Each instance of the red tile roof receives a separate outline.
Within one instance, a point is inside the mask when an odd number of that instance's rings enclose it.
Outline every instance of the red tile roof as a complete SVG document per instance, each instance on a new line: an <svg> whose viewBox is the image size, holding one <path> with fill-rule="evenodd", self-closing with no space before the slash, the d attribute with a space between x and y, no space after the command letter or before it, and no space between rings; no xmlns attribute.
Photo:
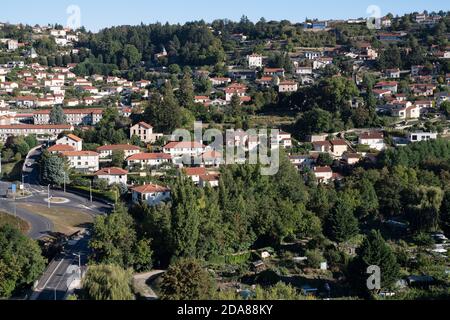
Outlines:
<svg viewBox="0 0 450 320"><path fill-rule="evenodd" d="M164 149L187 148L204 148L206 147L202 144L198 142L186 142L182 141L184 142L171 142L164 146Z"/></svg>
<svg viewBox="0 0 450 320"><path fill-rule="evenodd" d="M385 138L382 132L365 132L367 133L362 133L359 138L361 139L368 140L376 140Z"/></svg>
<svg viewBox="0 0 450 320"><path fill-rule="evenodd" d="M184 171L187 176L195 176L206 175L207 173L206 169L201 167L197 167L199 168L185 168Z"/></svg>
<svg viewBox="0 0 450 320"><path fill-rule="evenodd" d="M131 156L127 158L127 161L134 161L147 160L151 160L162 159L171 160L171 156L169 154L161 153L140 153Z"/></svg>
<svg viewBox="0 0 450 320"><path fill-rule="evenodd" d="M137 125L141 126L147 129L149 129L153 128L153 127L145 122L139 122Z"/></svg>
<svg viewBox="0 0 450 320"><path fill-rule="evenodd" d="M57 145L52 146L47 149L50 152L62 152L75 151L75 150L72 146L66 145L57 144Z"/></svg>
<svg viewBox="0 0 450 320"><path fill-rule="evenodd" d="M331 167L327 166L325 167L316 167L314 168L314 172L319 173L332 173L332 171Z"/></svg>
<svg viewBox="0 0 450 320"><path fill-rule="evenodd" d="M115 145L107 145L96 148L97 152L104 151L108 151L112 150L113 151L120 150L125 151L130 150L134 150L138 151L141 149L138 147L133 145L123 144L119 144Z"/></svg>
<svg viewBox="0 0 450 320"><path fill-rule="evenodd" d="M128 174L128 171L120 168L114 167L110 168L104 168L96 172L94 175L98 176L105 175L124 175Z"/></svg>
<svg viewBox="0 0 450 320"><path fill-rule="evenodd" d="M78 142L82 141L82 139L73 134L69 134L65 136L69 138L70 138L70 139L75 141Z"/></svg>
<svg viewBox="0 0 450 320"><path fill-rule="evenodd" d="M88 156L92 157L97 156L98 158L99 154L98 153L91 151L69 151L67 152L63 152L62 155L65 156L69 157L80 156Z"/></svg>
<svg viewBox="0 0 450 320"><path fill-rule="evenodd" d="M149 184L151 185L145 185L136 187L132 189L132 191L143 194L147 193L166 192L170 191L170 189L169 188L154 184Z"/></svg>

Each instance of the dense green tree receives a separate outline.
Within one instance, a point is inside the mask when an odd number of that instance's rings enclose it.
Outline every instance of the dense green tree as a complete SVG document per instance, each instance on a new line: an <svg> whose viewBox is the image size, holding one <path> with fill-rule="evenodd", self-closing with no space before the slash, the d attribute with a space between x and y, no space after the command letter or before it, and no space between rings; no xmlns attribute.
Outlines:
<svg viewBox="0 0 450 320"><path fill-rule="evenodd" d="M162 300L208 300L212 299L215 289L215 285L213 280L208 271L204 269L198 261L191 259L182 259L172 264L164 275L161 285Z"/></svg>
<svg viewBox="0 0 450 320"><path fill-rule="evenodd" d="M159 132L168 133L172 133L176 129L181 127L182 121L182 117L181 110L175 98L171 84L167 82L164 88L162 97L158 92L152 95L148 106L145 111L144 120L149 123L153 123L155 125L155 129Z"/></svg>
<svg viewBox="0 0 450 320"><path fill-rule="evenodd" d="M65 115L63 108L60 106L54 106L50 112L49 121L52 124L58 124L56 125L66 124L67 120L67 118Z"/></svg>
<svg viewBox="0 0 450 320"><path fill-rule="evenodd" d="M398 279L400 268L398 264L394 253L388 244L384 240L379 231L372 230L367 236L357 251L357 256L351 264L349 274L354 283L356 288L364 291L368 291L366 284L368 278L367 269L370 266L379 266L381 273L381 289L387 289L392 288L394 284Z"/></svg>
<svg viewBox="0 0 450 320"><path fill-rule="evenodd" d="M125 268L129 268L134 267L140 271L151 268L152 264L152 255L150 245L146 240L138 241L132 217L127 213L125 208L119 204L111 215L107 216L100 216L95 219L93 235L89 245L93 250L92 258L99 264L113 264Z"/></svg>
<svg viewBox="0 0 450 320"><path fill-rule="evenodd" d="M112 153L111 167L117 167L122 168L124 164L125 158L125 154L123 150L114 150Z"/></svg>
<svg viewBox="0 0 450 320"><path fill-rule="evenodd" d="M55 186L62 186L65 182L66 184L70 183L69 176L69 172L68 165L66 159L58 155L55 155L45 152L41 158L41 179L44 183L49 184Z"/></svg>
<svg viewBox="0 0 450 320"><path fill-rule="evenodd" d="M178 91L178 100L181 106L186 108L192 106L194 102L194 97L195 93L194 90L194 86L190 73L186 72L185 73L180 83L180 87Z"/></svg>
<svg viewBox="0 0 450 320"><path fill-rule="evenodd" d="M83 298L87 300L134 300L134 296L132 292L132 272L129 270L125 270L116 265L90 265L82 282L83 294Z"/></svg>
<svg viewBox="0 0 450 320"><path fill-rule="evenodd" d="M440 216L440 225L442 229L446 232L450 232L450 190L446 190L445 194L444 195L441 207Z"/></svg>
<svg viewBox="0 0 450 320"><path fill-rule="evenodd" d="M358 221L354 215L355 207L354 201L349 194L345 193L341 193L339 196L331 215L329 219L328 233L332 239L338 242L344 242L350 239L359 233Z"/></svg>
<svg viewBox="0 0 450 320"><path fill-rule="evenodd" d="M439 224L439 216L444 195L442 189L435 187L420 186L410 190L412 194L411 201L407 207L407 215L411 228L415 231L435 231Z"/></svg>
<svg viewBox="0 0 450 320"><path fill-rule="evenodd" d="M196 249L199 236L200 212L200 208L198 200L198 194L190 181L181 178L172 189L171 223L172 227L171 229L175 255L179 257L191 257L196 256Z"/></svg>
<svg viewBox="0 0 450 320"><path fill-rule="evenodd" d="M9 225L0 226L0 297L4 298L8 298L13 294L15 290L23 289L31 284L43 273L46 263L45 259L41 256L41 251L37 243L23 235L17 228Z"/></svg>

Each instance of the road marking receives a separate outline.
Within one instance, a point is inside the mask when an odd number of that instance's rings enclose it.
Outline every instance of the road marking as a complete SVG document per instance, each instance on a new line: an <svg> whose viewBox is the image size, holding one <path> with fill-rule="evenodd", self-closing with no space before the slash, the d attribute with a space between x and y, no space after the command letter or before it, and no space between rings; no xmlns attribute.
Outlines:
<svg viewBox="0 0 450 320"><path fill-rule="evenodd" d="M48 280L47 280L42 288L45 289L48 283L52 278L54 274L55 274L59 267L65 259L61 259L61 261L59 262L54 270L49 277Z"/></svg>

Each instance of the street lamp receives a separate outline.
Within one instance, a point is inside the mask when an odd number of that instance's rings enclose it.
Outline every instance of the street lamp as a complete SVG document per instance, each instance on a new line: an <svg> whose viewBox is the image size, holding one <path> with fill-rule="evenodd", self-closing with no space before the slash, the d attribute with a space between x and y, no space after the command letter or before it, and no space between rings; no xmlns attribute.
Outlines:
<svg viewBox="0 0 450 320"><path fill-rule="evenodd" d="M82 277L81 270L81 254L72 253L74 254L72 255L78 257L78 261L79 275L79 276L80 281Z"/></svg>

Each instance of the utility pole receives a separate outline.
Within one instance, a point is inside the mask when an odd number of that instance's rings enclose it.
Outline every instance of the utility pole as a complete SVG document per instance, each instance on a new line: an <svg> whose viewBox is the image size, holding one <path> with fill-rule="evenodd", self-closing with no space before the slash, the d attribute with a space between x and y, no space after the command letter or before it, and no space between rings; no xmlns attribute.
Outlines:
<svg viewBox="0 0 450 320"><path fill-rule="evenodd" d="M90 179L90 202L92 203L93 202L92 195L92 182Z"/></svg>
<svg viewBox="0 0 450 320"><path fill-rule="evenodd" d="M48 185L48 208L50 208L51 204L50 203L51 199L50 198L50 185Z"/></svg>
<svg viewBox="0 0 450 320"><path fill-rule="evenodd" d="M66 193L66 172L64 172L64 193Z"/></svg>

